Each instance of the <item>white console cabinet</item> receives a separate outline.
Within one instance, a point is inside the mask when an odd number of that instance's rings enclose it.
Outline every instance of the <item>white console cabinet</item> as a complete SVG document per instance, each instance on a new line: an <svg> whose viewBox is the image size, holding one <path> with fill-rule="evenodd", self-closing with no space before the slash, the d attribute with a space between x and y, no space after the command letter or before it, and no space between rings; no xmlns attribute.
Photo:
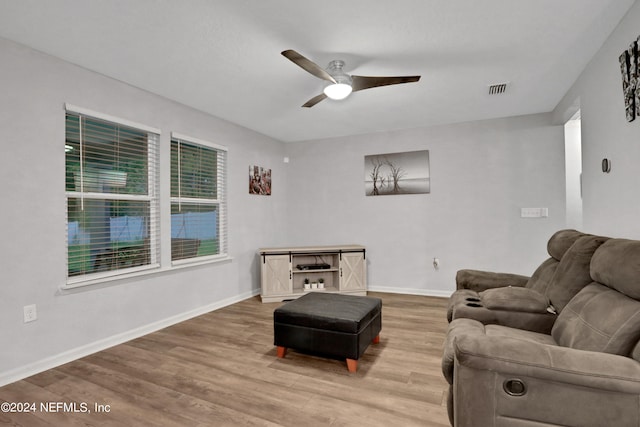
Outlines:
<svg viewBox="0 0 640 427"><path fill-rule="evenodd" d="M330 292L357 295L366 295L367 286L366 277L366 257L364 246L356 245L339 245L337 246L298 247L265 248L259 249L259 253L261 269L261 294L262 302L276 302L298 298L308 292ZM310 284L305 289L305 278Z"/></svg>

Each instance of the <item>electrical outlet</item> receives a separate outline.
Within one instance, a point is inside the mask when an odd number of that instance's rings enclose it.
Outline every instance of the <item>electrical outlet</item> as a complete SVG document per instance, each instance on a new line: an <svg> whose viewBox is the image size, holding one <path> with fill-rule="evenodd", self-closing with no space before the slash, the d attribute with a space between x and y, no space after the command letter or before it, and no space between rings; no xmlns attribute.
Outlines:
<svg viewBox="0 0 640 427"><path fill-rule="evenodd" d="M36 320L37 320L37 309L35 304L31 304L33 305L28 305L23 307L24 321L24 323L32 322Z"/></svg>

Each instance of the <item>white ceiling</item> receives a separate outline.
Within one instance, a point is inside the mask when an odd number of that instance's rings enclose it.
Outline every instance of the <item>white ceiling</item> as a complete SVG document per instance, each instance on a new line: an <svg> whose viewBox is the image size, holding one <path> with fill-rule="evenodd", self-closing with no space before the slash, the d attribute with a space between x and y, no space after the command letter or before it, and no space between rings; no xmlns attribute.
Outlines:
<svg viewBox="0 0 640 427"><path fill-rule="evenodd" d="M289 143L298 141L551 111L569 88L635 0L325 0L321 2L277 0L0 0L0 36L20 43ZM324 67L332 59L346 60L346 73L372 76L422 75L420 82L359 91L343 101L326 100L312 108L301 108L302 104L322 91L323 83L279 54L286 49L293 49ZM488 84L510 82L505 94L488 96Z"/></svg>

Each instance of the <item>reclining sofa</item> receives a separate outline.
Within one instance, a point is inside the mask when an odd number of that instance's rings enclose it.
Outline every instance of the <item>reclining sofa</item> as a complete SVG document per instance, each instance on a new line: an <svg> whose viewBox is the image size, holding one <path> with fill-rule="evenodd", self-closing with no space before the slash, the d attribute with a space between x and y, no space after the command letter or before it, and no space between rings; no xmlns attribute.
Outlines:
<svg viewBox="0 0 640 427"><path fill-rule="evenodd" d="M449 323L442 363L443 374L450 385L448 407L452 425L460 427L516 426L521 427L560 426L590 427L613 426L640 426L640 240L608 239L597 248L591 259L589 268L591 281L572 298L558 315L549 334L481 322L470 318L456 318Z"/></svg>
<svg viewBox="0 0 640 427"><path fill-rule="evenodd" d="M449 300L447 315L449 321L458 318L471 318L486 324L497 324L549 334L557 316L570 300L585 286L591 282L589 267L594 252L608 238L582 233L575 230L560 230L552 235L547 244L547 250L550 256L535 271L531 277L474 270L459 270L456 279L457 289Z"/></svg>

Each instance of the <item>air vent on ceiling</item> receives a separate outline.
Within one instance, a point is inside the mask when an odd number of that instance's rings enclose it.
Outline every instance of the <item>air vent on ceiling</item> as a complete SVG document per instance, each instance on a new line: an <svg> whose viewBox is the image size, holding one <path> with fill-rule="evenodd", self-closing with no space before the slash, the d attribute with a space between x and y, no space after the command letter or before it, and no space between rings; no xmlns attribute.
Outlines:
<svg viewBox="0 0 640 427"><path fill-rule="evenodd" d="M505 92L508 83L502 83L498 84L495 84L489 85L489 94L492 95L501 94Z"/></svg>

